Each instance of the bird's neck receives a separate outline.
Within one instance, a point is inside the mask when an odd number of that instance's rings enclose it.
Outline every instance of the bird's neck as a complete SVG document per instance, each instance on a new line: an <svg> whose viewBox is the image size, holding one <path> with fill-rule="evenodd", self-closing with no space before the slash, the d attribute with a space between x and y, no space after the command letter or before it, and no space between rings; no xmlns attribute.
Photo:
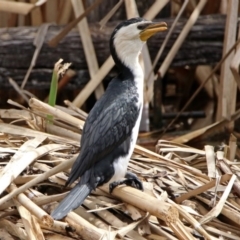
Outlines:
<svg viewBox="0 0 240 240"><path fill-rule="evenodd" d="M144 77L143 70L139 62L139 55L135 56L133 56L129 55L125 57L121 63L120 70L121 68L121 74L127 78L127 76L132 75L132 79L135 81L139 81L143 82Z"/></svg>
<svg viewBox="0 0 240 240"><path fill-rule="evenodd" d="M143 81L143 70L139 62L139 55L143 45L139 46L134 45L131 41L127 44L124 44L120 42L119 43L115 42L115 47L112 52L112 56L116 64L120 70L121 71L121 75L125 76L126 79L128 75L132 75L132 79L136 79L139 81Z"/></svg>
<svg viewBox="0 0 240 240"><path fill-rule="evenodd" d="M140 109L140 113L141 115L143 100L144 76L143 70L139 62L139 56L142 46L138 46L138 51L136 50L136 46L131 46L130 42L128 45L115 44L116 48L111 48L113 58L116 64L120 70L121 72L118 79L122 79L122 81L133 81L134 86L136 87L137 101L137 105Z"/></svg>

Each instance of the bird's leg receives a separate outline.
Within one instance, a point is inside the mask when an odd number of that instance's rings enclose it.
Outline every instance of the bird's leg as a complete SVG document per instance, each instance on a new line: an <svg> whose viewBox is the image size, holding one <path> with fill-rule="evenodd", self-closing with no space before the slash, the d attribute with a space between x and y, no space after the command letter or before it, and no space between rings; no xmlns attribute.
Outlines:
<svg viewBox="0 0 240 240"><path fill-rule="evenodd" d="M113 182L109 184L109 192L111 193L114 189L116 187L120 185L125 184L128 186L131 186L138 189L143 191L143 187L142 183L134 173L128 172L127 172L125 176L126 179L118 181Z"/></svg>

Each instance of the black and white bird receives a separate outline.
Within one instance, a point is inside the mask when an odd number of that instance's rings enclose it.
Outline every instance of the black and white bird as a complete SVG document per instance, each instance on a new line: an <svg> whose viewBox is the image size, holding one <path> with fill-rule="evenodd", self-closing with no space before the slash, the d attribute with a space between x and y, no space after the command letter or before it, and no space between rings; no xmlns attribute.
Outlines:
<svg viewBox="0 0 240 240"><path fill-rule="evenodd" d="M118 185L123 183L137 188L143 190L142 184L135 174L127 172L127 168L129 160L133 152L137 139L142 111L143 99L144 73L139 63L139 54L144 44L150 37L156 33L167 29L166 23L162 22L158 23L154 23L141 18L132 18L121 23L116 27L111 36L110 41L110 51L115 62L120 71L119 75L111 80L105 93L96 103L90 112L86 120L83 130L81 141L81 151L72 168L68 179L65 185L70 185L80 177L80 180L64 199L60 203L51 215L55 219L61 219L67 215L70 211L80 206L88 195L97 187L102 185L108 182L110 192Z"/></svg>

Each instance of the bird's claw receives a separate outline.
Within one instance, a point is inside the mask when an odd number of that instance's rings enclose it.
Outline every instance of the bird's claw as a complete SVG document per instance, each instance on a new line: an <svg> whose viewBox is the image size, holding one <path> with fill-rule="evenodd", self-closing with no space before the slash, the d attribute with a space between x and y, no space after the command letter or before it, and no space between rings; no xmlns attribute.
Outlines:
<svg viewBox="0 0 240 240"><path fill-rule="evenodd" d="M116 181L109 184L109 192L112 193L112 192L117 186L121 184L120 181Z"/></svg>
<svg viewBox="0 0 240 240"><path fill-rule="evenodd" d="M121 181L116 181L109 184L109 191L111 194L114 189L115 188L120 185L125 184L128 186L129 186L133 187L142 191L144 190L143 187L143 185L141 181L137 178L128 178L130 179L126 179Z"/></svg>
<svg viewBox="0 0 240 240"><path fill-rule="evenodd" d="M139 179L135 178L133 179L126 179L125 185L126 183L127 186L131 186L142 191L145 190L143 188L143 184L142 183Z"/></svg>

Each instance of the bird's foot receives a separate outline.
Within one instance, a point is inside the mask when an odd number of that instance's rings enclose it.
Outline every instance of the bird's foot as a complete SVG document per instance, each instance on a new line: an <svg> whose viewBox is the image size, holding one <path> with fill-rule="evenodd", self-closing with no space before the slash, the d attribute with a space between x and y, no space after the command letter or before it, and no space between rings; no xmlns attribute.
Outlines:
<svg viewBox="0 0 240 240"><path fill-rule="evenodd" d="M130 180L130 184L126 184L126 185L131 186L138 189L142 191L144 190L142 182L140 181L136 174L129 172L127 172L125 176L126 180Z"/></svg>
<svg viewBox="0 0 240 240"><path fill-rule="evenodd" d="M111 194L113 190L118 186L124 183L122 182L124 181L116 181L109 184L109 191Z"/></svg>
<svg viewBox="0 0 240 240"><path fill-rule="evenodd" d="M143 190L143 185L141 181L139 180L135 174L128 172L125 177L128 178L123 180L113 182L109 184L109 191L111 194L114 189L115 188L120 185L125 184L128 186L130 186L138 189L143 191L144 189Z"/></svg>

